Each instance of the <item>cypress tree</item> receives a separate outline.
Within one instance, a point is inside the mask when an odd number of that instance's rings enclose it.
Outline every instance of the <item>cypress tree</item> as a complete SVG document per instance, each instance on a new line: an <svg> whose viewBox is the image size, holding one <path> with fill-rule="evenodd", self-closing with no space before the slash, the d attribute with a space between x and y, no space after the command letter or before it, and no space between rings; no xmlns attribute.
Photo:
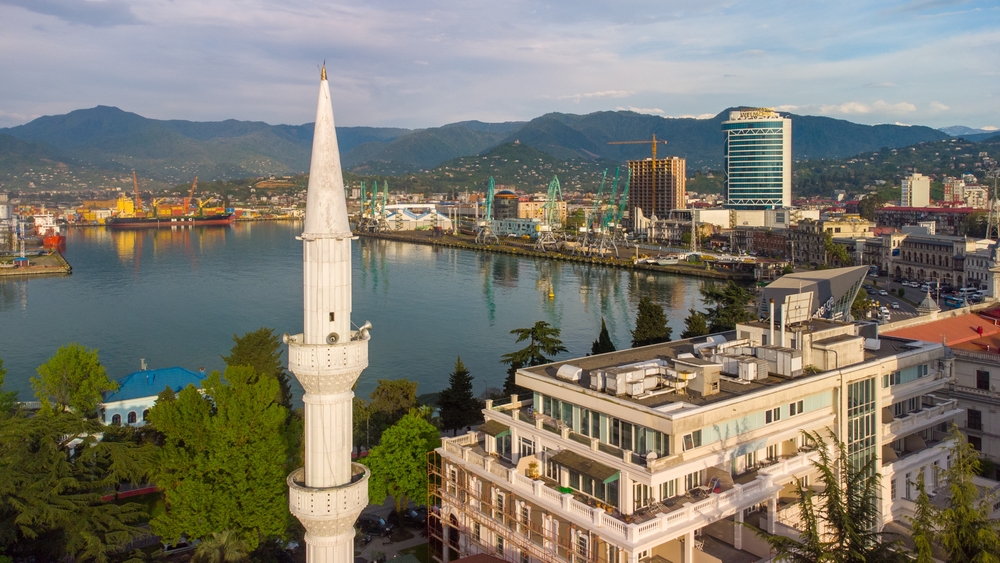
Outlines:
<svg viewBox="0 0 1000 563"><path fill-rule="evenodd" d="M685 329L681 334L681 338L692 338L709 334L709 332L706 315L694 309L689 309L689 315L685 321Z"/></svg>
<svg viewBox="0 0 1000 563"><path fill-rule="evenodd" d="M446 430L456 430L478 421L481 416L479 401L473 396L473 377L459 356L456 361L454 370L449 377L449 387L441 391L438 401L438 405L441 411L441 419L442 427Z"/></svg>
<svg viewBox="0 0 1000 563"><path fill-rule="evenodd" d="M669 341L673 330L666 325L667 320L662 307L656 303L648 296L643 296L639 302L635 328L632 332L632 347L644 346Z"/></svg>

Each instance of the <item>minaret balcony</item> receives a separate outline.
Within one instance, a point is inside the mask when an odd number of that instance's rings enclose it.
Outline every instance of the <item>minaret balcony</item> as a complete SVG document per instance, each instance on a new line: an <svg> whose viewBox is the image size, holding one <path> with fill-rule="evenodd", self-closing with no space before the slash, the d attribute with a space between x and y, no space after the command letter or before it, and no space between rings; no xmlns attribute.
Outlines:
<svg viewBox="0 0 1000 563"><path fill-rule="evenodd" d="M340 486L324 488L312 488L305 485L305 468L299 468L288 475L287 482L289 489L289 507L292 514L301 521L310 534L318 536L332 536L342 534L350 530L363 510L368 504L368 481L371 471L366 467L357 463L352 463L352 474L351 481Z"/></svg>
<svg viewBox="0 0 1000 563"><path fill-rule="evenodd" d="M307 393L316 394L335 394L350 391L363 370L368 366L368 340L360 331L354 331L350 340L333 344L305 345L301 334L287 337L288 349L288 368L304 387Z"/></svg>

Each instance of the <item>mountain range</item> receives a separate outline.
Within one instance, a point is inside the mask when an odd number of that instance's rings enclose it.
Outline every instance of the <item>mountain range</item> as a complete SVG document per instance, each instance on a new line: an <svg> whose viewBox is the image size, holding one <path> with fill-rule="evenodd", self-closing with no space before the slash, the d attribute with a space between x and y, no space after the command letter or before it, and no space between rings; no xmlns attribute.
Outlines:
<svg viewBox="0 0 1000 563"><path fill-rule="evenodd" d="M188 182L196 175L205 180L287 174L308 171L313 124L281 125L244 121L201 122L151 119L113 107L99 106L62 115L41 117L23 125L0 130L0 186L16 187L39 170L49 171L34 185L67 185L68 179L86 176L125 177L135 168L141 177L172 185ZM628 159L646 158L650 153L650 144L608 145L610 141L665 139L669 145L659 148L658 155L687 157L689 171L721 168L724 142L720 124L728 117L728 109L709 119L667 118L626 111L607 111L582 115L550 113L525 122L490 123L467 121L419 130L372 127L339 127L337 132L345 169L360 174L398 175L428 170L453 159L478 155L500 145L517 142L563 161L579 160L606 161L614 165ZM921 126L879 125L871 126L825 117L792 115L794 160L842 158L865 152L949 138L948 132ZM58 177L60 169L69 176Z"/></svg>

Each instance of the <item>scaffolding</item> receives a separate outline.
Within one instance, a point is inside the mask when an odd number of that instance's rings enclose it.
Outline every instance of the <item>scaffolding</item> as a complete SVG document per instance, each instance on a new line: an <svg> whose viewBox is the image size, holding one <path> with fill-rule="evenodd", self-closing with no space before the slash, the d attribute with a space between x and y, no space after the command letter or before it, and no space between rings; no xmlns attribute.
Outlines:
<svg viewBox="0 0 1000 563"><path fill-rule="evenodd" d="M563 519L536 505L536 499L519 495L477 475L461 464L452 463L434 450L428 454L428 506L434 507L428 515L428 533L430 557L442 563L478 553L488 554L512 563L618 563L625 559L623 550L606 542L588 529Z"/></svg>

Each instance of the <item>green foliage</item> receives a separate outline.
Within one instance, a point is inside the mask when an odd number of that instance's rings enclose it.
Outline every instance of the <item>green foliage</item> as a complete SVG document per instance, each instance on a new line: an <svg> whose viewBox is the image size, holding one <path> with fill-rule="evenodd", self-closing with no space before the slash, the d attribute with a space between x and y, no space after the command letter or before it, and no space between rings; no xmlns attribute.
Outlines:
<svg viewBox="0 0 1000 563"><path fill-rule="evenodd" d="M935 512L925 488L924 481L924 473L922 469L918 474L916 481L918 496L916 502L915 514L911 519L911 536L914 543L914 563L934 563L933 550L933 542L935 523Z"/></svg>
<svg viewBox="0 0 1000 563"><path fill-rule="evenodd" d="M949 437L953 444L950 457L951 465L943 471L950 499L948 506L936 511L937 537L946 552L950 563L997 563L1000 559L1000 522L989 517L993 498L982 497L974 481L980 466L979 455L956 426L952 425Z"/></svg>
<svg viewBox="0 0 1000 563"><path fill-rule="evenodd" d="M353 402L352 414L353 424L353 438L352 443L357 448L369 449L371 444L370 433L371 435L371 420L372 412L368 401L358 397L354 397Z"/></svg>
<svg viewBox="0 0 1000 563"><path fill-rule="evenodd" d="M71 410L87 417L96 417L97 407L102 403L102 392L117 390L118 385L109 379L104 368L100 363L97 350L88 349L78 344L73 343L59 348L54 356L37 368L38 377L31 377L31 383L37 397L41 403L43 413Z"/></svg>
<svg viewBox="0 0 1000 563"><path fill-rule="evenodd" d="M458 356L453 373L449 377L449 387L441 391L437 401L441 412L441 424L444 430L455 430L472 424L481 419L482 404L474 397L473 388L473 377Z"/></svg>
<svg viewBox="0 0 1000 563"><path fill-rule="evenodd" d="M632 332L632 347L644 346L669 341L671 337L672 329L666 325L667 321L662 306L654 302L648 295L643 295L639 301L635 328Z"/></svg>
<svg viewBox="0 0 1000 563"><path fill-rule="evenodd" d="M812 464L818 471L824 487L819 493L796 484L802 527L800 541L781 536L757 532L759 537L770 545L775 561L849 563L906 562L909 556L899 551L899 541L888 534L877 531L880 476L877 457L873 456L859 466L849 462L846 444L835 438L829 448L823 436L816 432L805 434L819 447L820 459Z"/></svg>
<svg viewBox="0 0 1000 563"><path fill-rule="evenodd" d="M691 338L709 334L708 324L706 315L694 309L689 309L689 315L685 321L685 329L681 334L681 338Z"/></svg>
<svg viewBox="0 0 1000 563"><path fill-rule="evenodd" d="M546 321L537 321L532 327L513 329L510 333L517 336L516 342L529 341L529 345L520 350L502 356L501 363L512 364L516 362L524 366L537 366L552 362L546 355L555 355L567 351L559 338L561 330L551 326Z"/></svg>
<svg viewBox="0 0 1000 563"><path fill-rule="evenodd" d="M68 558L80 561L106 562L120 549L145 532L137 525L145 516L139 503L105 503L100 498L123 482L143 483L151 463L151 446L139 446L133 442L100 442L96 437L105 427L95 419L86 419L76 413L60 410L31 416L21 413L0 419L0 550L19 560L56 561Z"/></svg>
<svg viewBox="0 0 1000 563"><path fill-rule="evenodd" d="M369 425L372 443L377 443L385 430L396 423L408 412L417 406L416 394L417 388L417 383L404 379L398 380L378 380L377 386L370 395L369 403L370 415Z"/></svg>
<svg viewBox="0 0 1000 563"><path fill-rule="evenodd" d="M234 345L231 350L229 356L221 356L228 366L232 367L241 366L249 366L254 368L256 372L262 376L273 376L280 382L280 394L277 401L287 409L292 410L292 401L289 379L282 363L282 342L272 329L261 327L255 331L246 333L242 336L233 335Z"/></svg>
<svg viewBox="0 0 1000 563"><path fill-rule="evenodd" d="M787 264L782 270L782 275L785 275L794 273L794 268L791 264Z"/></svg>
<svg viewBox="0 0 1000 563"><path fill-rule="evenodd" d="M885 201L880 193L876 192L877 193L869 194L861 200L858 204L859 213L861 217L870 221L875 221L876 210L877 211L885 206Z"/></svg>
<svg viewBox="0 0 1000 563"><path fill-rule="evenodd" d="M602 354L616 351L616 348L609 335L604 318L602 316L601 325L601 330L597 339L593 342L591 352L592 355Z"/></svg>
<svg viewBox="0 0 1000 563"><path fill-rule="evenodd" d="M177 541L183 533L193 539L205 539L213 533L230 530L254 549L262 538L284 535L287 522L285 467L288 456L288 445L283 431L289 412L277 402L280 387L276 377L261 377L251 366L227 367L224 378L216 371L203 381L203 393L190 385L175 396L164 393L150 411L149 421L164 437L164 444L159 453L154 474L155 483L166 492L167 512L150 521L154 532L170 541Z"/></svg>
<svg viewBox="0 0 1000 563"><path fill-rule="evenodd" d="M15 409L17 401L17 392L13 391L7 391L3 390L6 372L6 371L3 367L3 360L0 358L0 419L9 414Z"/></svg>
<svg viewBox="0 0 1000 563"><path fill-rule="evenodd" d="M750 321L755 318L754 314L748 307L754 296L750 291L731 280L721 287L713 283L706 284L700 291L704 302L708 309L705 315L708 322L708 333L715 333L735 329L737 323Z"/></svg>
<svg viewBox="0 0 1000 563"><path fill-rule="evenodd" d="M839 266L847 266L853 263L845 246L832 241L832 234L828 232L824 232L824 245L826 257L826 265L832 263Z"/></svg>
<svg viewBox="0 0 1000 563"><path fill-rule="evenodd" d="M427 454L440 445L438 430L426 420L422 414L414 410L404 416L395 424L384 432L380 444L372 449L363 462L371 471L369 482L369 499L372 504L381 505L388 496L392 496L395 502L397 512L401 512L410 499L421 503L427 496Z"/></svg>
<svg viewBox="0 0 1000 563"><path fill-rule="evenodd" d="M897 293L900 298L904 298L905 296L905 288L901 287L899 289L898 287Z"/></svg>
<svg viewBox="0 0 1000 563"><path fill-rule="evenodd" d="M197 546L191 563L238 563L246 560L250 552L249 543L238 534L229 529L212 533L211 538L206 538Z"/></svg>
<svg viewBox="0 0 1000 563"><path fill-rule="evenodd" d="M516 384L516 371L524 367L522 363L518 361L512 361L508 367L505 378L503 387L500 396L496 398L518 394L527 390L517 385Z"/></svg>
<svg viewBox="0 0 1000 563"><path fill-rule="evenodd" d="M874 302L868 299L867 298L865 292L859 291L854 300L851 307L851 314L854 319L859 320L867 318L867 314L874 307Z"/></svg>

